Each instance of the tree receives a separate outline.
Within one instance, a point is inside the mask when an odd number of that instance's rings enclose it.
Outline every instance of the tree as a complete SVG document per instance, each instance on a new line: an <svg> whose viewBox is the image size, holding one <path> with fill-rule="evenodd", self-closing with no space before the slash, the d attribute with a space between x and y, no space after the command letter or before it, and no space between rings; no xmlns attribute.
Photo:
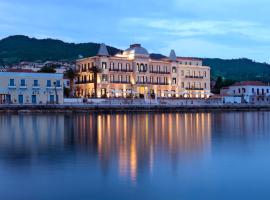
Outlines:
<svg viewBox="0 0 270 200"><path fill-rule="evenodd" d="M54 68L45 66L46 67L43 67L37 72L42 73L56 73L56 70Z"/></svg>
<svg viewBox="0 0 270 200"><path fill-rule="evenodd" d="M97 98L97 79L98 73L102 73L103 70L100 68L96 66L94 66L89 70L93 73L94 77L93 75L94 87L94 97Z"/></svg>
<svg viewBox="0 0 270 200"><path fill-rule="evenodd" d="M223 84L223 80L221 76L219 76L216 81L216 83L213 89L213 93L218 94L220 93L220 89L222 88Z"/></svg>
<svg viewBox="0 0 270 200"><path fill-rule="evenodd" d="M224 87L226 87L234 84L235 82L234 80L228 79L224 79L220 76L219 76L216 81L216 83L214 87L212 92L215 94L220 94L220 90Z"/></svg>
<svg viewBox="0 0 270 200"><path fill-rule="evenodd" d="M70 88L69 97L74 97L74 80L78 75L76 71L71 68L69 68L66 72L65 70L64 76L70 80Z"/></svg>

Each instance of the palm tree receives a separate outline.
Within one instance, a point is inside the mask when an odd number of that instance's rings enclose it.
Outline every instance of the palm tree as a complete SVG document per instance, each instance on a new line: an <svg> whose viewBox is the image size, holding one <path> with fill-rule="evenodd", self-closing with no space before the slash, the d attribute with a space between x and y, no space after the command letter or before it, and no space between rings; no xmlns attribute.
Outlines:
<svg viewBox="0 0 270 200"><path fill-rule="evenodd" d="M97 66L94 66L89 70L93 73L94 77L93 75L94 89L94 97L97 98L97 79L98 73L102 73L103 70Z"/></svg>
<svg viewBox="0 0 270 200"><path fill-rule="evenodd" d="M76 71L71 68L69 68L64 74L64 76L68 78L70 81L70 90L69 97L73 97L74 95L74 80L78 75Z"/></svg>

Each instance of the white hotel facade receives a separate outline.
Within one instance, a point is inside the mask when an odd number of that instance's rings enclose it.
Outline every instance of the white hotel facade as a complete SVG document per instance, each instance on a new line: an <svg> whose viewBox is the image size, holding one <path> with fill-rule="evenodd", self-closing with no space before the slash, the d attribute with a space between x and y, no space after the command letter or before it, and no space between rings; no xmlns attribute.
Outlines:
<svg viewBox="0 0 270 200"><path fill-rule="evenodd" d="M85 58L77 60L76 65L76 69L79 75L76 81L76 95L79 97L94 97L94 75L92 69L93 66L100 68L101 72L97 76L97 97L107 98L118 97L126 98L131 96L131 94L136 97L147 98L208 98L210 95L210 67L206 66L203 66L202 60L193 58L185 58L177 57L173 49L168 57L157 59L152 58L146 49L139 44L132 45L122 53L119 53L113 56L109 55L107 48L104 44L101 44L97 55L92 57Z"/></svg>

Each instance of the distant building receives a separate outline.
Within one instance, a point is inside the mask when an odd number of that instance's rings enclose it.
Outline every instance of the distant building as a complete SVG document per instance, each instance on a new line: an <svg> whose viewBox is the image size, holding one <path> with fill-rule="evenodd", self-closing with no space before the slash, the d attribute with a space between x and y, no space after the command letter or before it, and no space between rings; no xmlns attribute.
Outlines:
<svg viewBox="0 0 270 200"><path fill-rule="evenodd" d="M27 70L18 70L15 72L0 72L0 104L50 104L63 103L63 74L34 73Z"/></svg>
<svg viewBox="0 0 270 200"><path fill-rule="evenodd" d="M246 81L242 82L238 82L231 86L222 88L220 94L223 96L227 96L228 100L228 96L235 97L241 97L242 101L242 103L270 103L270 86L262 82L256 81Z"/></svg>
<svg viewBox="0 0 270 200"><path fill-rule="evenodd" d="M210 95L210 67L206 66L202 66L202 60L194 58L177 57L173 49L168 57L157 59L151 58L147 50L139 44L134 44L132 45L122 53L117 54L113 56L109 55L106 45L102 44L96 56L77 60L76 65L76 69L79 75L76 82L76 95L82 97L90 97L94 96L94 78L93 67L97 67L102 70L97 77L97 97L121 97L126 98L132 95L137 97L146 98L160 97L167 98L208 98Z"/></svg>

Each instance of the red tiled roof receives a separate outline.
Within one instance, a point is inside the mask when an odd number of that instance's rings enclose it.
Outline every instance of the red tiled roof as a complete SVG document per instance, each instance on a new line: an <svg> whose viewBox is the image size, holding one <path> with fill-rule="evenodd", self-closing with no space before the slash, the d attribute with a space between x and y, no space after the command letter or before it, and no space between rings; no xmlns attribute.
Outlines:
<svg viewBox="0 0 270 200"><path fill-rule="evenodd" d="M264 83L259 81L245 81L241 82L238 82L233 85L234 86L266 86L268 85Z"/></svg>

